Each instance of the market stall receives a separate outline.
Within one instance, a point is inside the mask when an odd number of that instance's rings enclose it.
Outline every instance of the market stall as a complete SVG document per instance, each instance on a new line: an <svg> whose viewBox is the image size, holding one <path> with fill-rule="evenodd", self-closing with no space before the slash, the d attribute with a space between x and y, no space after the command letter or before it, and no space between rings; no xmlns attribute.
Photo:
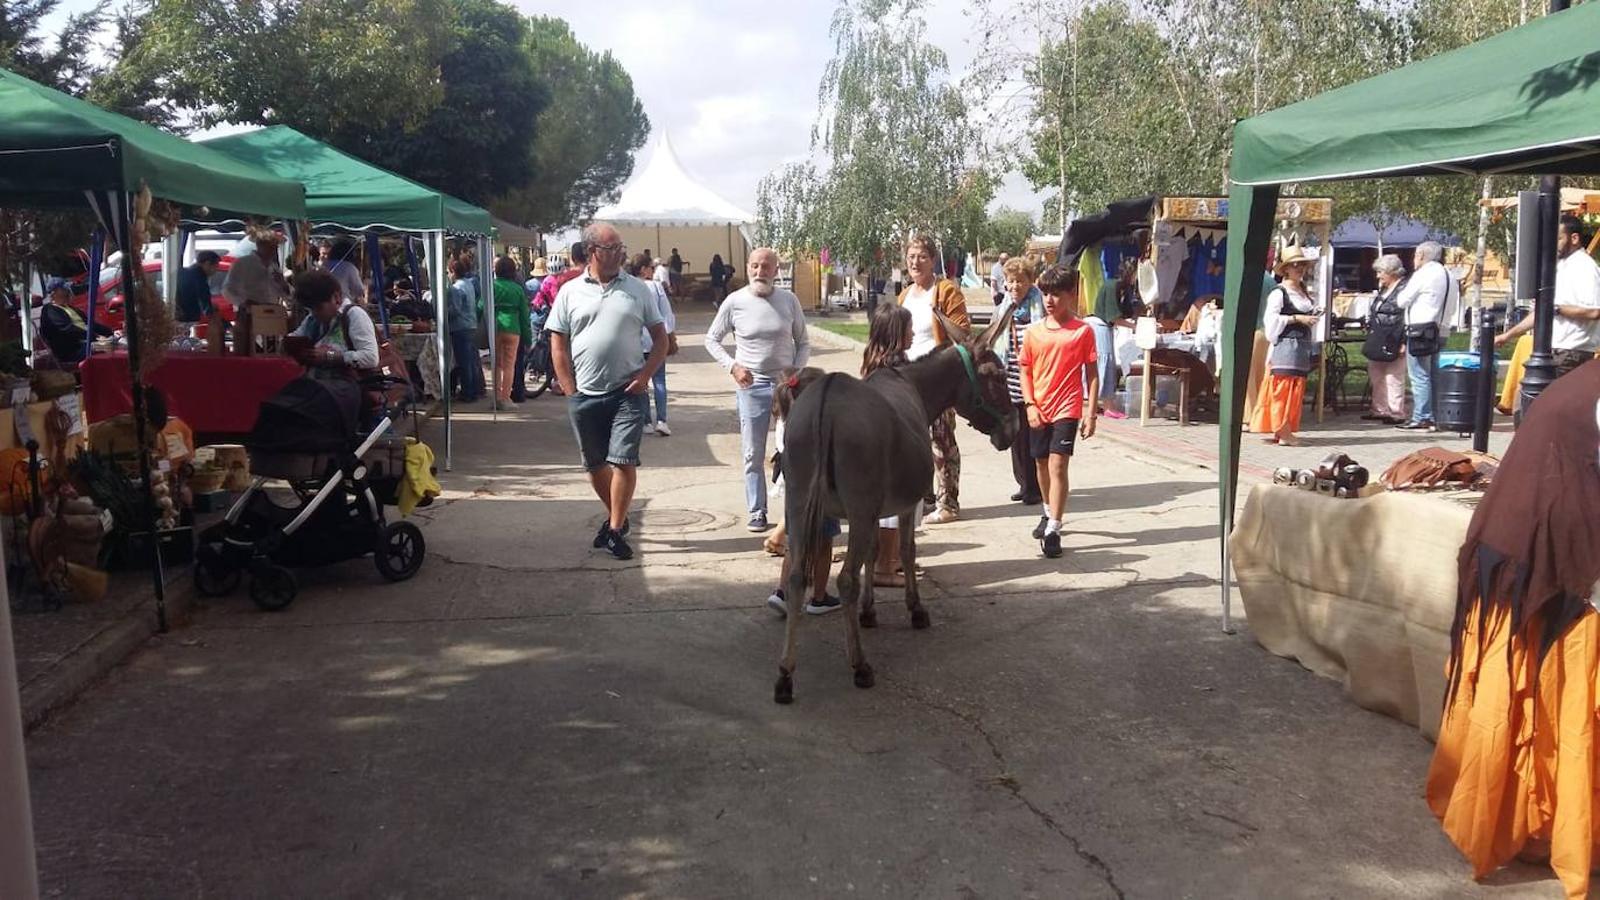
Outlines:
<svg viewBox="0 0 1600 900"><path fill-rule="evenodd" d="M1223 540L1223 627L1230 630L1231 576L1228 537L1234 530L1240 445L1248 359L1264 291L1260 279L1251 275L1263 269L1272 243L1280 191L1285 184L1387 177L1454 175L1600 174L1600 136L1592 113L1600 101L1600 82L1592 77L1596 33L1600 33L1600 4L1584 4L1534 21L1472 45L1242 121L1235 127L1232 157L1224 338L1230 361L1223 370L1220 446L1220 523ZM1396 532L1393 538L1404 543L1410 536Z"/></svg>
<svg viewBox="0 0 1600 900"><path fill-rule="evenodd" d="M449 278L445 242L447 236L477 240L482 282L489 284L491 221L487 211L365 162L283 125L207 140L201 145L238 160L305 184L307 215L314 233L365 234L372 243L381 235L423 239L437 324L447 321L446 300ZM446 361L447 329L436 326L430 331L412 333L384 328L403 350L411 350L428 388L436 391L444 407L445 468L452 466L452 413ZM490 331L491 365L494 344L492 305L484 304ZM381 274L378 270L375 290L381 292ZM441 373L431 380L425 377L430 371Z"/></svg>
<svg viewBox="0 0 1600 900"><path fill-rule="evenodd" d="M1187 422L1190 395L1196 385L1210 387L1223 362L1224 349L1215 322L1207 328L1198 327L1202 312L1212 313L1222 299L1228 255L1229 199L1213 197L1150 197L1114 202L1104 210L1070 222L1056 255L1063 265L1075 266L1081 277L1081 295L1090 306L1104 284L1116 279L1125 261L1132 260L1138 265L1139 295L1149 314L1132 328L1114 328L1113 344L1120 373L1130 379L1129 399L1137 397L1141 427L1148 424L1160 384L1172 383L1180 422ZM1331 254L1317 252L1329 246L1332 201L1326 198L1283 198L1276 209L1275 230L1277 237L1305 245L1319 261L1315 278L1320 306L1326 311L1331 293ZM1314 401L1318 421L1322 419L1325 391L1317 391ZM1320 342L1328 333L1326 312L1316 335ZM1327 354L1319 354L1319 365L1326 366Z"/></svg>
<svg viewBox="0 0 1600 900"><path fill-rule="evenodd" d="M142 310L153 294L136 269L140 247L180 210L201 207L296 220L306 215L302 186L0 69L0 208L91 210L113 245L122 251L122 277L128 327L127 379L131 384L141 501L134 514L148 536L157 534L158 515L146 429L143 387L152 353L164 346L166 335L143 333ZM19 719L12 715L18 708L8 604L0 604L0 760L0 793L14 799L27 797ZM20 864L4 866L0 883L22 896L32 889L33 875L28 803L7 802L0 816L0 859ZM146 541L159 626L165 628L165 580L160 539Z"/></svg>
<svg viewBox="0 0 1600 900"><path fill-rule="evenodd" d="M248 433L254 424L260 400L272 396L304 371L298 363L285 356L236 357L194 353L170 353L160 365L146 375L146 383L162 390L172 414L183 419L195 432L213 435L242 435ZM92 355L79 367L83 383L83 407L89 422L97 422L133 411L133 390L123 375L128 367L128 353L123 351Z"/></svg>

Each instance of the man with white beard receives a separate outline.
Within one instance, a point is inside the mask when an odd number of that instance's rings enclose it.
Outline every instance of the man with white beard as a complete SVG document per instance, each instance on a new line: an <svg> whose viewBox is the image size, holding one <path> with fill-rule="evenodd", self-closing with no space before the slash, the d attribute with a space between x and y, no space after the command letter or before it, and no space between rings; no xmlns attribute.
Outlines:
<svg viewBox="0 0 1600 900"><path fill-rule="evenodd" d="M803 368L809 360L810 347L805 318L798 299L792 292L775 287L779 259L775 249L757 248L747 257L748 286L729 295L719 308L704 340L709 354L728 371L737 385L736 402L740 423L749 531L760 532L768 528L768 497L764 473L774 385L787 369ZM735 338L735 352L731 357L721 343L730 332Z"/></svg>

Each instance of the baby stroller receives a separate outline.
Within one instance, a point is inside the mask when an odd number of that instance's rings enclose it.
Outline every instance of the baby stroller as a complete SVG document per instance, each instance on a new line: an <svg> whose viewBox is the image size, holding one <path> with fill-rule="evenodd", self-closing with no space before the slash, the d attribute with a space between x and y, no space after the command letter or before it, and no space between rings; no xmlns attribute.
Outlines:
<svg viewBox="0 0 1600 900"><path fill-rule="evenodd" d="M383 506L395 504L405 472L406 439L394 432L404 407L387 396L375 427L364 436L357 429L364 385L353 380L300 378L261 404L258 420L247 443L254 481L228 511L224 521L201 533L194 574L199 593L218 597L233 592L247 570L250 576L249 596L263 611L283 610L294 600L298 589L291 567L326 565L370 554L381 576L393 583L409 579L421 568L426 550L422 531L409 521L385 522ZM270 477L287 482L297 502L291 506L280 505L263 487ZM402 401L409 402L409 391L399 391ZM388 385L403 383L399 379L385 378Z"/></svg>

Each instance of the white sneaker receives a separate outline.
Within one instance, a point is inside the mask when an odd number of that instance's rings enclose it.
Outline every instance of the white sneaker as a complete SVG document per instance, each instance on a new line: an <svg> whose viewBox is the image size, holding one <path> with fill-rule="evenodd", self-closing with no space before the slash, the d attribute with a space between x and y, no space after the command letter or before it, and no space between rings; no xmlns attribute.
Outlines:
<svg viewBox="0 0 1600 900"><path fill-rule="evenodd" d="M660 421L655 424L655 432L661 436L671 436L672 433L666 421Z"/></svg>

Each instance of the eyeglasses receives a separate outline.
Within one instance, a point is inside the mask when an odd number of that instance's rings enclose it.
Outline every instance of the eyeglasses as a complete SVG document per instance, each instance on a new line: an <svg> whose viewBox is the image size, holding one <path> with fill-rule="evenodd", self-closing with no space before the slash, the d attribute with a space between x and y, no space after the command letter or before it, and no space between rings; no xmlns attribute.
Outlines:
<svg viewBox="0 0 1600 900"><path fill-rule="evenodd" d="M602 252L614 252L626 250L626 245L621 242L610 244L602 244L598 243L590 245L590 249Z"/></svg>

